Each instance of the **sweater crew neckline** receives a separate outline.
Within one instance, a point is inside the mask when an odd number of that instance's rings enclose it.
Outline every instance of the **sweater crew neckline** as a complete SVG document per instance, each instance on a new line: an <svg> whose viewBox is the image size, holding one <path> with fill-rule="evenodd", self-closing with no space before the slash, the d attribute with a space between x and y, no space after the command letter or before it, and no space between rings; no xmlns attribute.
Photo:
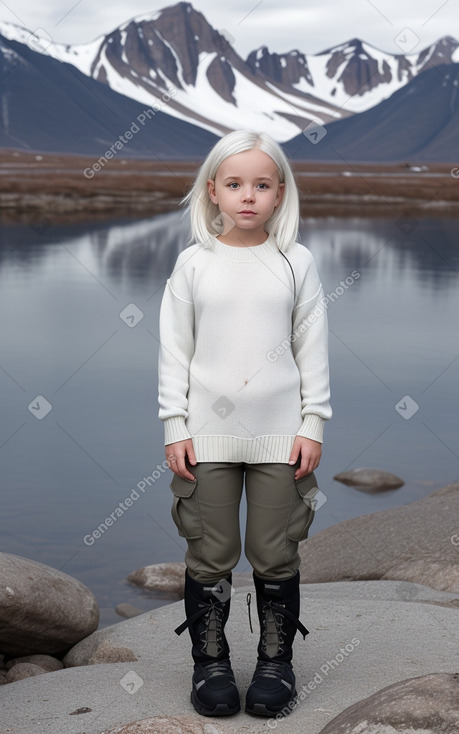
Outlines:
<svg viewBox="0 0 459 734"><path fill-rule="evenodd" d="M214 236L211 236L212 242L212 249L218 254L228 259L239 261L255 261L267 255L271 255L280 251L273 236L268 233L268 238L261 244L253 246L234 246L223 243Z"/></svg>

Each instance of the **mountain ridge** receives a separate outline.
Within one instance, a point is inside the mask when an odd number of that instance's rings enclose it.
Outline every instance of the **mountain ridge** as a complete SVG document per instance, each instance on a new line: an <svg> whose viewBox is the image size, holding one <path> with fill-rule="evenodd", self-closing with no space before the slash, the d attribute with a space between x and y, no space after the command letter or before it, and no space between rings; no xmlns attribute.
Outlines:
<svg viewBox="0 0 459 734"><path fill-rule="evenodd" d="M118 94L105 85L86 76L72 66L31 50L28 46L14 41L8 41L0 36L0 77L2 81L0 120L0 147L103 156L121 139L116 149L124 157L143 156L159 159L187 159L202 155L217 141L217 137L185 121L173 119L159 110L149 115L142 104Z"/></svg>
<svg viewBox="0 0 459 734"><path fill-rule="evenodd" d="M459 61L459 43L451 36L445 36L418 52L393 54L380 50L357 37L314 54L306 54L296 49L285 53L272 53L266 44L253 51L244 59L238 54L229 33L216 30L190 2L181 2L160 9L153 14L139 14L86 45L41 44L37 37L32 38L36 50L72 64L85 74L146 105L161 97L167 84L173 84L177 93L164 112L220 135L240 126L241 111L251 128L268 130L280 143L291 139L314 120L324 124L349 117L375 106L428 67L440 63ZM0 31L24 43L27 39L27 31L11 24L0 24Z"/></svg>
<svg viewBox="0 0 459 734"><path fill-rule="evenodd" d="M41 78L49 109L55 109L55 118L67 121L67 141L61 128L55 144L70 146L59 150L73 152L78 139L78 153L91 152L108 143L117 130L99 105L91 123L90 102L85 93L99 96L101 105L113 105L121 119L147 108L155 110L156 141L147 133L148 145L137 139L129 146L127 155L150 155L177 147L177 156L190 157L189 145L196 145L195 157L221 135L241 127L266 131L281 144L302 152L306 159L317 160L320 152L329 161L332 140L342 145L346 155L363 156L355 160L368 160L372 150L385 150L389 161L412 156L411 137L405 133L410 123L410 100L415 98L424 129L419 135L431 152L437 150L443 161L448 154L447 144L441 142L441 135L455 146L455 134L445 122L440 133L431 126L437 124L430 100L434 96L445 109L439 110L446 122L448 109L454 110L455 89L451 95L438 95L432 80L442 78L430 76L429 97L419 101L415 82L434 69L445 79L450 72L456 84L455 68L459 60L459 42L449 35L415 53L388 54L357 37L316 54L305 54L297 49L279 55L263 45L242 58L235 49L234 40L227 31L215 29L189 2L180 2L148 15L138 15L86 45L53 44L17 25L0 23L2 67L22 80L14 87L6 85L2 92L2 113L0 117L0 146L12 145L11 109L16 109L18 144L26 148L39 144L53 146L53 135L46 134L48 124L53 131L56 125L27 76ZM384 131L378 116L384 113L392 119L392 126L386 125L384 146L376 142L372 130ZM313 124L330 136L316 148L308 131ZM41 134L28 113L32 99L39 110ZM43 73L45 63L51 77L60 80L54 84L54 97ZM78 111L63 84L73 89L80 104ZM403 115L389 103L395 95ZM29 97L20 98L20 90L27 87ZM71 110L81 122L76 130ZM395 138L405 140L405 151ZM358 135L361 148L353 142Z"/></svg>
<svg viewBox="0 0 459 734"><path fill-rule="evenodd" d="M317 143L301 134L284 144L285 151L295 159L325 161L395 162L408 159L421 162L455 160L459 153L459 63L427 69L409 83L408 90L401 89L375 107L351 118L331 123L325 130L318 130ZM409 125L402 124L407 118L411 121ZM426 98L430 101L427 110L425 103Z"/></svg>

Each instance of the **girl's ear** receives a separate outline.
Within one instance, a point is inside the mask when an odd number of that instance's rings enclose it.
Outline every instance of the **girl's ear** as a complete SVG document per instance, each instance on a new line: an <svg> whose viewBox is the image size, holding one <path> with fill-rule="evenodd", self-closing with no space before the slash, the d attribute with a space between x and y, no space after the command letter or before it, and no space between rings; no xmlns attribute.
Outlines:
<svg viewBox="0 0 459 734"><path fill-rule="evenodd" d="M218 204L218 199L215 193L215 184L214 180L210 179L207 179L207 187L210 199L214 204Z"/></svg>
<svg viewBox="0 0 459 734"><path fill-rule="evenodd" d="M285 183L280 183L278 187L278 190L277 195L275 201L275 207L279 205L282 200L284 193L285 187Z"/></svg>

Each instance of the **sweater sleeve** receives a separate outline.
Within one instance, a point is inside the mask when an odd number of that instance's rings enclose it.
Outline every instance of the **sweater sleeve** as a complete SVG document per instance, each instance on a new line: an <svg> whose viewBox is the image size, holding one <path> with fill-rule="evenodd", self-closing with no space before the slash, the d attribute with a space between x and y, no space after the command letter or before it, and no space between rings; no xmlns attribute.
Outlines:
<svg viewBox="0 0 459 734"><path fill-rule="evenodd" d="M185 250L178 256L172 275L167 281L161 304L159 322L160 343L158 361L158 385L159 419L163 421L164 429L165 445L190 438L186 425L188 398L190 362L194 352L194 308L191 287L186 265Z"/></svg>
<svg viewBox="0 0 459 734"><path fill-rule="evenodd" d="M328 353L328 323L323 290L314 260L308 249L309 260L303 282L301 283L296 305L293 314L292 351L300 373L301 395L301 414L303 422L296 434L323 443L324 422L331 418Z"/></svg>

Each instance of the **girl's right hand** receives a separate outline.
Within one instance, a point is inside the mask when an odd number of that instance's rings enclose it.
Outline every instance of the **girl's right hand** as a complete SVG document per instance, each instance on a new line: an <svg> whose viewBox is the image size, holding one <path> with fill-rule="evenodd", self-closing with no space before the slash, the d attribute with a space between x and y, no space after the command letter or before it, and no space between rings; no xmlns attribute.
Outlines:
<svg viewBox="0 0 459 734"><path fill-rule="evenodd" d="M174 473L181 477L194 481L195 477L189 472L186 466L186 458L188 455L188 462L193 465L197 463L193 447L192 438L166 445L165 452L169 467Z"/></svg>

